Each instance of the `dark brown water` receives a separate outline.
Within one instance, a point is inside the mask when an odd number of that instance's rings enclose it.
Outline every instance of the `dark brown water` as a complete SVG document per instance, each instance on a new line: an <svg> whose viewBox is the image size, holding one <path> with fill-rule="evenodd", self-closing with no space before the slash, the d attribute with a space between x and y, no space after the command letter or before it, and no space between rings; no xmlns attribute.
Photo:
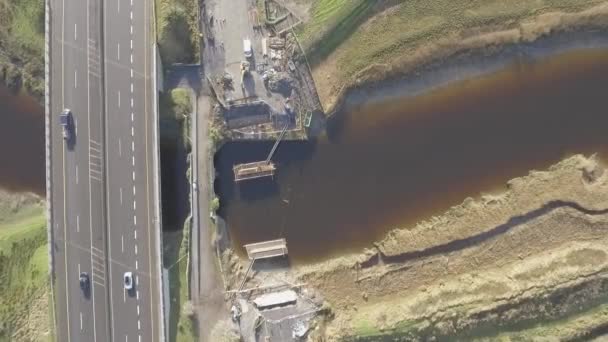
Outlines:
<svg viewBox="0 0 608 342"><path fill-rule="evenodd" d="M274 180L247 183L235 188L230 170L234 163L264 158L272 143L257 144L233 143L225 146L215 158L220 174L216 187L222 198L222 214L227 220L235 245L285 236L292 260L303 262L369 246L392 228L406 226L434 214L438 214L467 197L502 188L507 180L527 174L530 169L543 169L569 155L577 153L608 155L608 51L591 50L558 56L542 62L516 64L501 72L478 79L466 81L417 97L367 107L340 115L329 125L328 135L314 144L287 143L280 146L275 157L280 169Z"/></svg>
<svg viewBox="0 0 608 342"><path fill-rule="evenodd" d="M0 85L0 188L12 191L29 191L44 196L45 192L45 145L44 110L34 98L24 95L13 95L5 86Z"/></svg>

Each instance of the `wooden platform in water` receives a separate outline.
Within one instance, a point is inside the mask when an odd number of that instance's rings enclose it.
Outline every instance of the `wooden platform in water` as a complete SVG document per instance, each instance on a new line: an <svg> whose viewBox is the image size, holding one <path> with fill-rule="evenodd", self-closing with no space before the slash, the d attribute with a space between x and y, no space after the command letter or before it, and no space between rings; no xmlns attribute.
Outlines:
<svg viewBox="0 0 608 342"><path fill-rule="evenodd" d="M249 259L255 260L276 257L283 256L288 254L286 243L286 239L280 239L260 242L256 243L248 244L244 246L247 252Z"/></svg>
<svg viewBox="0 0 608 342"><path fill-rule="evenodd" d="M275 163L264 161L255 162L242 164L238 164L233 167L233 170L236 182L253 179L265 177L272 177L276 169Z"/></svg>

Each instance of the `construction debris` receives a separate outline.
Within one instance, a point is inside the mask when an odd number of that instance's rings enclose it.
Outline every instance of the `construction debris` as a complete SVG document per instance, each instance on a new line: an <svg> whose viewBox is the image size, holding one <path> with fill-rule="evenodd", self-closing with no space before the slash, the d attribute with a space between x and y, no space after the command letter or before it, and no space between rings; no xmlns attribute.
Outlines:
<svg viewBox="0 0 608 342"><path fill-rule="evenodd" d="M262 295L253 300L253 302L258 310L265 310L283 306L292 305L296 303L298 297L294 290L286 290L279 292L274 292Z"/></svg>

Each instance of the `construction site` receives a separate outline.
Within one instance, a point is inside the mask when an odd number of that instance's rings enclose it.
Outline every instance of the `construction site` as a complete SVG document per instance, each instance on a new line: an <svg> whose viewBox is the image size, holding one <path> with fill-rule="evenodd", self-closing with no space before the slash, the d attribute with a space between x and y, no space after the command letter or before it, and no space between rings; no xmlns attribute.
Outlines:
<svg viewBox="0 0 608 342"><path fill-rule="evenodd" d="M247 139L262 140L276 137L287 126L285 139L303 140L307 138L313 115L322 116L322 109L306 58L292 29L302 21L278 3L271 0L259 1L257 6L244 1L236 5L221 2L212 8L204 7L202 16L204 43L215 61L207 66L206 78L221 109L219 114L224 120L232 138L238 140ZM230 26L225 22L230 16Z"/></svg>
<svg viewBox="0 0 608 342"><path fill-rule="evenodd" d="M456 55L451 61L416 70L403 79L361 88L341 98L327 127L306 56L294 31L304 19L291 10L294 1L206 1L202 16L206 60L204 74L215 101L215 114L225 125L229 142L215 154L215 191L221 204L212 219L218 226L212 241L220 261L224 300L231 319L226 329L243 341L496 341L536 340L541 337L557 340L589 340L607 331L608 294L608 175L605 162L605 119L598 90L605 65L598 56L570 57L544 64L533 55L539 51L534 45L485 53ZM285 140L307 140L316 124L327 129L310 142L288 144ZM501 61L516 60L516 66L501 69L489 61L491 55ZM465 77L474 62L488 68L474 73L479 79ZM314 80L321 84L333 82L326 71Z"/></svg>

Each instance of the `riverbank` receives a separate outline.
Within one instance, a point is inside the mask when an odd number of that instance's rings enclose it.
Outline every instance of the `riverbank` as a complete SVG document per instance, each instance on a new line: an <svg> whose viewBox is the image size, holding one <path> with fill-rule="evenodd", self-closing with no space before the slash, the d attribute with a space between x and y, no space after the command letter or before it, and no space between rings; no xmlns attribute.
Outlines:
<svg viewBox="0 0 608 342"><path fill-rule="evenodd" d="M0 325L0 340L37 341L48 339L52 330L51 322L50 291L48 284L48 253L46 241L46 219L44 213L44 202L35 195L22 193L18 194L2 191L0 193Z"/></svg>
<svg viewBox="0 0 608 342"><path fill-rule="evenodd" d="M604 323L599 314L608 300L604 290L608 284L608 271L605 245L608 226L608 173L599 160L578 155L567 159L543 171L532 171L529 175L509 181L507 192L484 196L476 200L468 199L444 213L412 226L393 230L363 253L336 258L320 263L296 267L296 280L316 289L325 299L332 316L325 324L325 333L329 340L349 339L371 341L388 336L402 338L424 339L428 337L459 336L464 339L479 338L492 338L506 331L512 335L539 336L562 324L568 329L556 329L550 336L584 336ZM547 329L535 328L538 323L546 325Z"/></svg>
<svg viewBox="0 0 608 342"><path fill-rule="evenodd" d="M421 73L427 78L419 91L436 85L430 72L439 70L438 81L453 81L496 70L519 54L539 54L538 47L551 49L551 40L543 39L550 36L558 45L573 42L554 38L560 34L581 34L575 38L583 38L589 31L605 29L608 24L608 2L581 2L574 1L560 7L526 2L520 7L515 6L507 15L476 21L477 16L485 17L483 9L465 6L460 11L466 23L445 22L446 18L440 15L432 16L436 12L441 13L446 10L422 8L430 16L421 18L419 4L394 6L370 18L357 30L350 34L323 59L314 65L313 75L325 112L333 113L346 102L364 103L368 98L356 99L378 88L378 94L389 88L394 91L397 80L415 81ZM416 22L425 18L433 25L415 26ZM442 75L443 66L447 66L449 77ZM580 42L572 44L572 49L583 47ZM416 17L414 21L404 23L412 16ZM455 67L466 70L450 71ZM586 45L595 44L594 38ZM409 11L418 10L413 15Z"/></svg>

